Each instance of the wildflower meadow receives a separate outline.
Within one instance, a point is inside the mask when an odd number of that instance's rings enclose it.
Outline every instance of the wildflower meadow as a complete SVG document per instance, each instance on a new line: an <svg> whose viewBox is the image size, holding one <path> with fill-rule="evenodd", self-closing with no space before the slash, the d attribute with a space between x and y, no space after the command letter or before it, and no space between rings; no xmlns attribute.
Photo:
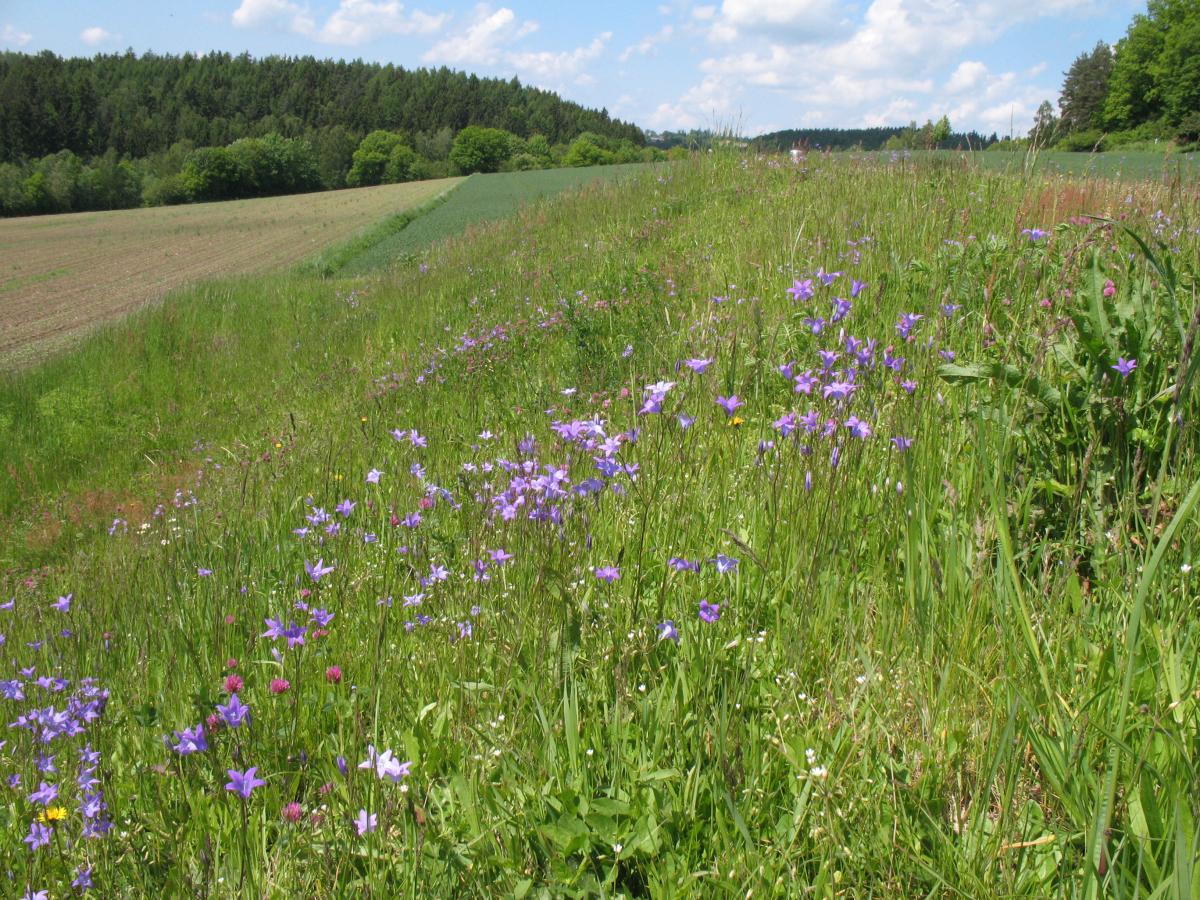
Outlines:
<svg viewBox="0 0 1200 900"><path fill-rule="evenodd" d="M988 171L952 154L763 156L727 151L662 165L537 205L376 276L330 279L305 271L200 286L93 338L72 354L0 384L8 525L0 616L0 890L6 896L994 897L1195 897L1200 889L1200 617L1200 465L1197 458L1200 198L1195 184Z"/></svg>

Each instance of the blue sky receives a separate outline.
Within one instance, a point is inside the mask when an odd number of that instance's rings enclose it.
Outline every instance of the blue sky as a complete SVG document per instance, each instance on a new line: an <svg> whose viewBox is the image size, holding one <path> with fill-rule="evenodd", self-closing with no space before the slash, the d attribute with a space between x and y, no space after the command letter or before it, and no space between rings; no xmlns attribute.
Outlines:
<svg viewBox="0 0 1200 900"><path fill-rule="evenodd" d="M413 67L445 65L486 75L513 76L654 130L732 125L748 135L787 127L883 125L948 115L955 129L1025 132L1041 99L1056 101L1063 73L1078 53L1122 36L1133 15L1145 9L1145 0L865 0L853 4L822 0L669 0L661 3L614 0L601 4L565 4L519 0L491 4L385 0L207 0L201 3L4 0L0 4L0 47L30 51L49 49L63 55L84 55L132 48L138 52L222 51L366 59Z"/></svg>

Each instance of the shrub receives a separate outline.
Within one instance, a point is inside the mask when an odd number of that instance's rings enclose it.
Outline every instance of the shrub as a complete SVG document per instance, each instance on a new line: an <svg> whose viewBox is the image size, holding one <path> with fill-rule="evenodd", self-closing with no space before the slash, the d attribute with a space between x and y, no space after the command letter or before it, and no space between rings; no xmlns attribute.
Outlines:
<svg viewBox="0 0 1200 900"><path fill-rule="evenodd" d="M188 156L181 173L181 181L188 196L195 200L203 201L231 199L240 196L248 180L246 170L226 148L216 147L207 147L195 150Z"/></svg>
<svg viewBox="0 0 1200 900"><path fill-rule="evenodd" d="M1090 129L1073 133L1066 136L1060 141L1056 149L1073 152L1102 152L1106 147L1107 136L1096 130Z"/></svg>
<svg viewBox="0 0 1200 900"><path fill-rule="evenodd" d="M393 183L412 181L418 178L418 166L419 158L413 149L402 143L398 143L392 150L388 157L384 172L384 182Z"/></svg>
<svg viewBox="0 0 1200 900"><path fill-rule="evenodd" d="M368 134L362 141L354 152L352 165L346 177L347 185L353 187L377 185L383 183L387 177L388 165L394 151L405 142L403 137L395 132L383 130L377 130Z"/></svg>
<svg viewBox="0 0 1200 900"><path fill-rule="evenodd" d="M464 174L496 172L510 155L512 134L501 129L467 126L456 136L450 152L450 159Z"/></svg>

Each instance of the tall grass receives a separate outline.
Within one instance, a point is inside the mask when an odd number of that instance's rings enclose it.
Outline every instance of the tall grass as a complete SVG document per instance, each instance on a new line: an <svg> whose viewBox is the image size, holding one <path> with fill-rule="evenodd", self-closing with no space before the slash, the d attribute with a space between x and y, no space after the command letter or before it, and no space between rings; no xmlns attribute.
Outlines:
<svg viewBox="0 0 1200 900"><path fill-rule="evenodd" d="M52 505L21 525L9 558L46 567L9 572L0 621L25 699L0 700L7 722L63 700L87 676L109 693L103 714L53 743L57 774L38 766L36 734L9 728L0 771L21 776L0 807L10 890L64 890L83 865L104 895L512 895L1187 896L1194 886L1200 644L1189 563L1197 556L1195 395L1174 396L1169 439L1141 417L1143 452L1101 478L1095 428L1136 390L1158 405L1162 387L1188 368L1195 335L1196 200L1092 182L1078 189L944 165L814 157L800 166L720 155L549 204L431 253L427 271L401 271L365 292L295 276L214 284L6 386L0 408L25 450L5 449L12 471L39 473L5 495L15 521L40 492L108 491L124 510L64 523ZM1137 243L1081 214L1118 216L1176 262L1175 301L1185 328L1173 362L1142 359L1130 377L1068 368L1073 315L1112 279L1115 305L1167 303ZM77 747L92 747L111 831L80 841ZM41 848L27 849L41 781L58 785L67 816ZM207 748L193 753L178 732L206 722L233 689L251 710L248 724L206 728ZM1044 437L1081 464L1063 493L1037 467ZM1089 385L1085 410L1051 411L1041 379L1061 390ZM265 783L244 800L224 785L252 765ZM35 539L54 524L80 536ZM157 511L147 491L169 486Z"/></svg>

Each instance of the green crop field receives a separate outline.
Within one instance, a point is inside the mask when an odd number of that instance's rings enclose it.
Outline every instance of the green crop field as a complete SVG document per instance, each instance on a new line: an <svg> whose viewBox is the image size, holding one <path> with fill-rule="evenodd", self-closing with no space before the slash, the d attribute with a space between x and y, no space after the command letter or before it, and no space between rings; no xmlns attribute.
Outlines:
<svg viewBox="0 0 1200 900"><path fill-rule="evenodd" d="M84 870L100 896L325 897L1194 897L1200 781L1200 636L1195 565L1200 565L1199 197L1173 183L999 172L937 161L813 154L804 165L729 151L632 171L434 244L482 217L467 210L513 208L533 193L520 178L474 179L401 231L387 259L420 250L422 262L339 279L309 267L201 282L89 337L71 352L0 380L0 713L0 892L66 895Z"/></svg>
<svg viewBox="0 0 1200 900"><path fill-rule="evenodd" d="M1152 179L1169 181L1177 178L1192 185L1200 181L1200 153L1176 153L1170 154L1136 151L1124 152L1116 151L1092 154L1049 151L1039 153L1029 159L1036 170L1048 174L1068 174L1129 181ZM981 165L991 169L1020 168L1027 163L1025 154L1014 152L989 151L975 154L973 158Z"/></svg>
<svg viewBox="0 0 1200 900"><path fill-rule="evenodd" d="M637 164L572 168L478 175L472 176L447 195L446 201L417 218L401 231L374 244L339 270L339 274L360 274L389 265L423 251L434 242L462 234L470 227L514 215L522 206L567 190L579 188L587 184L629 177L645 167Z"/></svg>
<svg viewBox="0 0 1200 900"><path fill-rule="evenodd" d="M1157 153L1143 151L1088 153L1046 151L1030 154L1021 152L989 150L971 153L960 151L917 151L893 153L889 151L877 151L867 156L889 163L894 155L898 159L923 160L927 158L977 166L989 171L1019 174L1026 169L1048 176L1063 175L1132 182L1150 180L1170 182L1177 180L1187 186L1200 183L1200 153Z"/></svg>

